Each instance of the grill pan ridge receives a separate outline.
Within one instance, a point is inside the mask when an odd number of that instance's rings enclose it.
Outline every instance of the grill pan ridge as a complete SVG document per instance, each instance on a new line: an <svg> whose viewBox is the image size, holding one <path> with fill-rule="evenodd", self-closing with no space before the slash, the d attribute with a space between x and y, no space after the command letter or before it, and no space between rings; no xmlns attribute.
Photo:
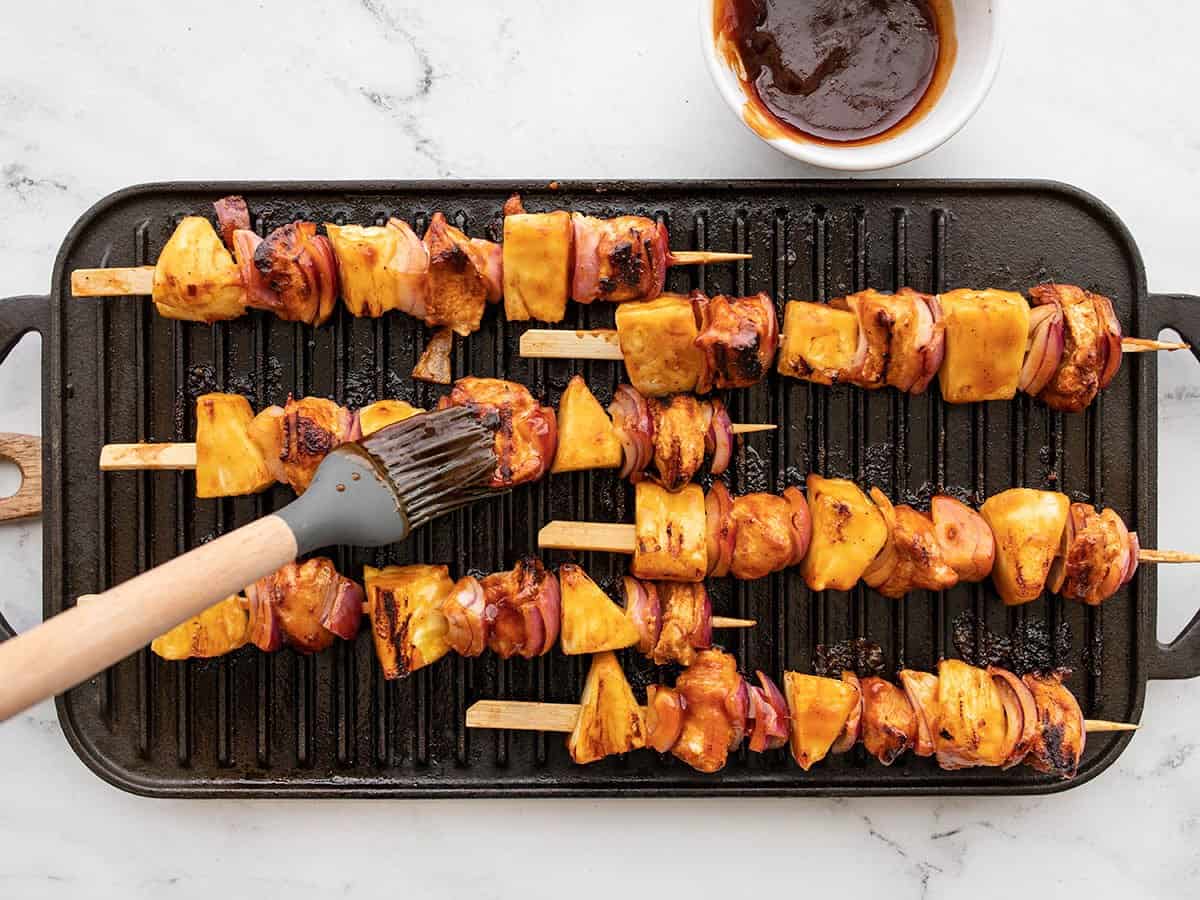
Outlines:
<svg viewBox="0 0 1200 900"><path fill-rule="evenodd" d="M751 251L751 262L669 272L668 290L770 294L776 299L827 299L865 286L935 290L964 286L1022 289L1053 277L1110 295L1127 333L1150 337L1169 324L1195 344L1200 324L1193 297L1147 295L1141 257L1122 223L1096 199L1067 186L1038 182L787 182L557 184L435 182L146 185L101 200L70 232L56 262L52 294L0 303L0 359L25 330L44 332L45 616L288 502L283 486L249 498L196 501L191 473L97 473L98 450L105 442L191 440L194 395L210 389L245 393L255 407L312 392L354 406L393 395L429 408L440 391L408 378L427 337L424 327L403 315L354 320L341 306L329 324L316 329L255 314L212 326L164 320L146 299L80 300L69 296L69 272L79 267L151 264L178 220L230 192L245 195L260 234L293 218L380 224L397 214L421 232L436 209L473 236L496 236L505 197L520 189L529 209L566 208L602 215L636 211L667 222L675 248ZM57 700L60 722L75 751L99 776L128 791L155 796L317 796L810 795L1051 792L1095 777L1125 749L1129 735L1093 735L1076 781L1063 784L1028 768L947 772L911 755L884 769L858 749L803 774L782 751L733 754L723 773L706 776L648 750L582 767L570 763L561 735L465 730L464 710L478 698L577 701L587 661L554 653L531 661L449 657L401 682L383 681L366 630L317 657L245 649L215 661L164 662L145 649ZM958 407L943 404L935 390L918 397L815 386L773 375L760 386L726 394L735 421L779 423L777 433L748 436L731 473L733 491L780 490L812 471L875 484L902 501L921 503L941 489L972 502L1014 484L1053 489L1115 509L1154 547L1156 511L1156 373L1152 357L1129 356L1113 384L1084 415L1058 415L1029 400ZM1113 601L1094 609L1049 598L1009 611L986 585L915 594L899 604L865 591L810 593L795 570L750 583L711 581L715 612L757 618L760 626L723 638L744 671L810 670L815 644L863 635L882 644L890 667L930 668L953 651L953 619L967 609L997 633L1034 618L1068 623L1074 638L1069 684L1089 717L1138 720L1147 678L1200 674L1200 627L1196 621L1169 647L1154 638L1156 579L1149 565ZM329 551L341 571L359 579L363 563L447 563L455 575L500 570L536 548L536 529L552 518L631 521L633 493L611 471L557 476L449 516L403 544L377 550L341 547ZM491 312L479 333L455 343L454 373L513 378L552 404L578 371L606 404L624 374L616 363L521 359L515 347L525 326ZM612 306L571 304L563 328L612 327ZM578 559L605 587L614 587L627 561L598 552ZM626 651L624 662L637 688L655 674ZM571 553L546 551L548 566L569 560Z"/></svg>

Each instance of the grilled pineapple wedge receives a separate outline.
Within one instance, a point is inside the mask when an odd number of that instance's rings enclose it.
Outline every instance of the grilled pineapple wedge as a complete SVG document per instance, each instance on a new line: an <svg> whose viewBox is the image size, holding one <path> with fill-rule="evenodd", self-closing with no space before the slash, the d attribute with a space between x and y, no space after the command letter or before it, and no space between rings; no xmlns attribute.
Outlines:
<svg viewBox="0 0 1200 900"><path fill-rule="evenodd" d="M196 496L203 498L233 496L257 493L276 481L259 447L251 437L249 427L254 415L246 398L236 394L211 393L198 397L196 407Z"/></svg>
<svg viewBox="0 0 1200 900"><path fill-rule="evenodd" d="M437 661L449 651L447 619L442 611L443 602L451 593L454 583L450 578L447 566L409 565L410 566L364 567L364 584L376 653L386 679L396 679Z"/></svg>
<svg viewBox="0 0 1200 900"><path fill-rule="evenodd" d="M783 331L777 366L780 374L821 384L829 385L850 379L858 340L859 324L856 315L851 311L834 308L824 304L796 301L786 304Z"/></svg>
<svg viewBox="0 0 1200 900"><path fill-rule="evenodd" d="M791 715L790 730L790 749L798 765L806 771L826 756L834 742L842 732L852 712L860 702L858 689L854 684L834 679L789 671L784 673L784 690Z"/></svg>
<svg viewBox="0 0 1200 900"><path fill-rule="evenodd" d="M365 437L391 424L405 420L424 411L402 400L382 400L368 405L359 411L359 422L362 436Z"/></svg>
<svg viewBox="0 0 1200 900"><path fill-rule="evenodd" d="M568 739L568 750L573 761L580 764L590 763L611 755L624 753L645 747L646 726L643 711L638 703L614 653L608 650L593 657L580 702L578 717L574 728Z"/></svg>
<svg viewBox="0 0 1200 900"><path fill-rule="evenodd" d="M152 298L160 314L168 318L207 322L236 319L245 313L246 294L238 265L208 219L190 215L182 220L159 255L153 277Z"/></svg>
<svg viewBox="0 0 1200 900"><path fill-rule="evenodd" d="M1006 605L1018 605L1035 600L1042 594L1053 560L1059 552L1070 506L1069 498L1061 493L1014 487L988 498L980 508L980 514L991 529L995 539L995 560L991 575L997 591Z"/></svg>
<svg viewBox="0 0 1200 900"><path fill-rule="evenodd" d="M653 300L618 304L615 316L619 342L632 385L645 396L664 396L669 394L693 391L705 366L704 352L696 346L698 331L691 302L687 297L676 294L665 294Z"/></svg>
<svg viewBox="0 0 1200 900"><path fill-rule="evenodd" d="M670 492L658 484L642 480L635 487L635 549L631 570L635 577L647 579L692 582L701 582L707 571L707 527L704 492L699 485L689 484L677 492Z"/></svg>
<svg viewBox="0 0 1200 900"><path fill-rule="evenodd" d="M941 294L939 298L945 324L945 355L938 377L943 397L950 404L1014 398L1017 391L1028 342L1030 314L1028 302L1021 294L1007 291L960 289Z"/></svg>
<svg viewBox="0 0 1200 900"><path fill-rule="evenodd" d="M855 585L887 541L888 529L881 511L853 482L842 479L829 479L810 473L807 478L807 494L812 522L812 537L808 552L802 564L802 573L810 590L849 590Z"/></svg>
<svg viewBox="0 0 1200 900"><path fill-rule="evenodd" d="M569 382L560 399L558 410L558 445L551 472L556 473L605 468L619 468L622 462L623 451L610 418L590 390L581 376L576 375Z"/></svg>
<svg viewBox="0 0 1200 900"><path fill-rule="evenodd" d="M636 644L639 636L637 628L621 609L577 564L563 564L558 571L561 593L561 644L564 654L575 655L621 649Z"/></svg>
<svg viewBox="0 0 1200 900"><path fill-rule="evenodd" d="M931 730L939 767L949 770L978 766L1001 766L1006 760L1006 711L999 691L991 675L984 669L976 668L960 660L948 659L939 663L937 685L937 723Z"/></svg>
<svg viewBox="0 0 1200 900"><path fill-rule="evenodd" d="M561 322L564 316L570 285L573 231L570 213L563 211L546 213L523 213L506 215L504 220L503 243L503 287L506 318L510 321L536 320L546 322Z"/></svg>
<svg viewBox="0 0 1200 900"><path fill-rule="evenodd" d="M221 656L242 647L247 642L248 630L248 613L243 607L239 596L233 595L217 603L158 637L151 644L151 651L166 660L184 660L190 658L209 658Z"/></svg>

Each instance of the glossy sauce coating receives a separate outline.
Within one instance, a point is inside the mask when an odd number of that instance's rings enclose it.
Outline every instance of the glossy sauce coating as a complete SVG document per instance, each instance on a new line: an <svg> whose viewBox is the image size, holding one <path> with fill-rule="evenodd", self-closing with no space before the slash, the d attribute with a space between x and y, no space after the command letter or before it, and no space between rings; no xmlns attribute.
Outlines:
<svg viewBox="0 0 1200 900"><path fill-rule="evenodd" d="M953 15L949 0L717 0L715 29L718 45L739 77L747 94L746 121L763 137L799 136L823 143L866 143L878 140L920 118L942 92L955 54Z"/></svg>

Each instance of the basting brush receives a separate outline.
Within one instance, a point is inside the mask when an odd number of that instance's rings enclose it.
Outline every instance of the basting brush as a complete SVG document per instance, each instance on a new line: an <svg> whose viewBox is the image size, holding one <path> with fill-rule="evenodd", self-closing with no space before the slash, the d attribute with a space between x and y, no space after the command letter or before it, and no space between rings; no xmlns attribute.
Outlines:
<svg viewBox="0 0 1200 900"><path fill-rule="evenodd" d="M283 509L220 537L97 596L96 602L77 606L0 645L0 721L85 680L149 643L153 638L309 551L337 543L378 546L401 541L426 522L494 493L485 483L497 464L494 448L495 415L481 417L476 411L460 407L416 416L386 427L357 443L343 444L324 458L306 492Z"/></svg>

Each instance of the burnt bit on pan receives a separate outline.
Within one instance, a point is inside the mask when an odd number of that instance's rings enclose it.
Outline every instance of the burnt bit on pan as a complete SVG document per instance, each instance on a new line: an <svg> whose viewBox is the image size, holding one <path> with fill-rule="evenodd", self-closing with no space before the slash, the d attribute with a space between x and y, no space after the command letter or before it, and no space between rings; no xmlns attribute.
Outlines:
<svg viewBox="0 0 1200 900"><path fill-rule="evenodd" d="M954 647L957 655L967 663L980 667L995 666L1007 669L1019 675L1031 673L1045 674L1069 666L1072 656L1072 633L1069 623L1062 619L1053 632L1044 620L1031 618L1020 624L1009 635L997 634L981 624L973 612L967 609L959 614L952 623Z"/></svg>
<svg viewBox="0 0 1200 900"><path fill-rule="evenodd" d="M813 664L813 673L820 676L838 678L843 671L853 671L859 678L872 677L885 677L887 668L885 658L880 645L865 638L856 638L836 642L828 645L818 644L815 649Z"/></svg>

